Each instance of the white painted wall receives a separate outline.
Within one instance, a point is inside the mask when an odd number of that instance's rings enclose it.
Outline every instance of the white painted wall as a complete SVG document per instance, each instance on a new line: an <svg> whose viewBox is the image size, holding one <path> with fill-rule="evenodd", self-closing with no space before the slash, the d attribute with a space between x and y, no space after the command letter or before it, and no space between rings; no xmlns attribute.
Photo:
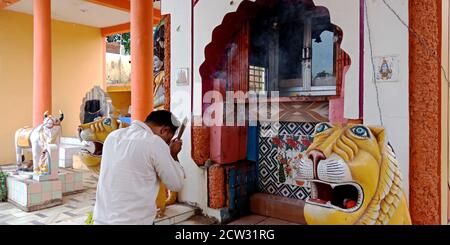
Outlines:
<svg viewBox="0 0 450 245"><path fill-rule="evenodd" d="M397 82L387 83L377 83L379 94L379 100L383 118L384 126L387 130L388 138L395 151L399 161L403 177L403 187L409 199L409 89L409 34L407 28L403 26L394 14L385 6L381 0L366 0L373 47L373 56L398 55L399 59L399 78ZM373 71L371 61L367 22L365 28L365 45L364 74L365 79L364 108L364 120L367 125L380 125L375 86L373 82ZM407 24L408 22L408 0L386 0Z"/></svg>
<svg viewBox="0 0 450 245"><path fill-rule="evenodd" d="M345 82L344 87L345 91L344 104L344 117L348 119L359 119L359 83L360 57L359 59L360 51L360 4L359 0L341 0L337 1L331 0L314 0L315 6L324 6L329 10L331 21L334 24L340 27L343 31L343 39L340 47L351 57L351 65L345 75Z"/></svg>
<svg viewBox="0 0 450 245"><path fill-rule="evenodd" d="M181 120L191 113L191 89L192 83L188 86L177 86L176 81L177 70L180 68L188 68L190 73L192 71L191 66L191 1L186 0L182 1L178 0L163 0L161 8L162 14L171 14L171 95L171 108L175 115ZM183 137L183 148L179 156L180 161L185 170L186 176L185 186L179 194L179 201L186 202L196 205L203 210L207 210L207 175L206 171L198 167L191 158L191 130L185 130ZM189 74L189 81L192 76Z"/></svg>

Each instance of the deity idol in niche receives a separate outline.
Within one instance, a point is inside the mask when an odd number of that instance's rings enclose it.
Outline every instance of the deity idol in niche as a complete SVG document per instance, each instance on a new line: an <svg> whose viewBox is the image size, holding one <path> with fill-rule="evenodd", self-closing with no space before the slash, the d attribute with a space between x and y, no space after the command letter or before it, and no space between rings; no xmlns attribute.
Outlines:
<svg viewBox="0 0 450 245"><path fill-rule="evenodd" d="M153 59L154 85L153 91L154 101L154 109L164 109L165 99L164 95L165 93L165 86L164 81L165 83L164 75L165 77L164 66L164 25L162 24L156 28L154 35L154 55Z"/></svg>
<svg viewBox="0 0 450 245"><path fill-rule="evenodd" d="M164 85L164 70L162 69L164 65L162 61L155 55L153 60L154 64L154 88L153 92L154 98L154 108L157 109L163 109L165 100L164 95L165 90Z"/></svg>

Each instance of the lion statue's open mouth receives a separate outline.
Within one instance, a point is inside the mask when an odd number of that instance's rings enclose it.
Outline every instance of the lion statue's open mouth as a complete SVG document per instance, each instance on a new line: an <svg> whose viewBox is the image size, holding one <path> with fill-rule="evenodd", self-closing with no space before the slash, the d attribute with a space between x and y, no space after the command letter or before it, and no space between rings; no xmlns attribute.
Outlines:
<svg viewBox="0 0 450 245"><path fill-rule="evenodd" d="M103 145L105 141L107 136L112 132L120 128L128 127L128 125L117 120L109 117L105 117L97 119L93 122L81 125L78 128L80 140L82 141L83 147L80 153L80 157L82 162L92 171L99 174L101 161L103 150Z"/></svg>
<svg viewBox="0 0 450 245"><path fill-rule="evenodd" d="M346 183L336 184L319 181L311 181L311 196L307 199L307 203L320 206L327 208L330 208L350 213L358 210L362 206L364 197L362 189L357 183Z"/></svg>
<svg viewBox="0 0 450 245"><path fill-rule="evenodd" d="M356 211L362 206L364 198L364 192L362 186L353 180L351 171L343 158L336 154L332 154L329 158L320 160L315 166L313 159L306 157L301 160L299 179L310 183L311 189L310 197L305 201L312 205L317 205L326 208L335 209L344 212L351 213ZM316 177L314 176L314 172L316 172Z"/></svg>
<svg viewBox="0 0 450 245"><path fill-rule="evenodd" d="M313 142L305 153L299 164L298 180L309 183L311 190L310 196L306 201L304 213L307 224L411 224L411 221L405 195L402 189L402 180L399 166L392 147L386 142L384 128L368 127L361 125L350 125L344 126L321 123L316 126Z"/></svg>
<svg viewBox="0 0 450 245"><path fill-rule="evenodd" d="M103 143L98 141L91 141L83 140L82 145L83 143L82 153L87 154L88 154L93 157L100 157L102 156L103 148Z"/></svg>

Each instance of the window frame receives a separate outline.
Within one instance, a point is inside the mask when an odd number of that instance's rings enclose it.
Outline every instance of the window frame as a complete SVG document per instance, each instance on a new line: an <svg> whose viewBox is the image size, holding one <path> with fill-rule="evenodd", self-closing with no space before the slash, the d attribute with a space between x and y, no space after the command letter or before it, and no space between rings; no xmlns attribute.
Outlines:
<svg viewBox="0 0 450 245"><path fill-rule="evenodd" d="M312 35L312 21L313 17L318 17L311 14L307 14L304 19L302 58L301 63L302 69L301 86L287 88L284 92L290 93L290 95L280 97L309 96L337 96L337 83L333 86L312 86L313 79L312 76L312 60L313 56L312 43L313 42ZM264 91L271 92L275 87L280 92L280 86L279 88L280 81L278 77L278 68L271 72L277 74L271 75L269 68L265 68L265 82ZM277 50L270 50L269 53L271 52L275 53L274 60L269 61L278 64L273 67L278 67L279 51ZM333 64L335 67L337 60L336 53L336 46L334 40L333 51ZM259 67L249 63L249 90L250 88L250 73L251 67ZM332 72L336 73L335 68ZM334 32L334 36L336 36L336 32ZM336 74L334 74L334 75L336 79Z"/></svg>

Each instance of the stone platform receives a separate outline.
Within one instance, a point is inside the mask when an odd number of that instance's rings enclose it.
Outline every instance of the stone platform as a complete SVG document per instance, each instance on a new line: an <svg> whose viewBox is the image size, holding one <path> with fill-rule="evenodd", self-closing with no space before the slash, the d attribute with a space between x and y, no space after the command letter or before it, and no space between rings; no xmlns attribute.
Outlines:
<svg viewBox="0 0 450 245"><path fill-rule="evenodd" d="M26 175L11 175L7 178L8 202L12 203L22 210L28 212L44 209L62 204L62 195L68 195L80 192L84 190L83 183L83 175L82 171L67 169L59 169L58 178L54 180L38 181L31 179Z"/></svg>
<svg viewBox="0 0 450 245"><path fill-rule="evenodd" d="M83 171L72 169L64 169L60 168L59 171L59 175L58 173L59 178L62 183L62 192L64 196L66 195L70 195L81 192L84 190L83 183Z"/></svg>
<svg viewBox="0 0 450 245"><path fill-rule="evenodd" d="M252 213L265 217L268 217L292 223L301 224L306 224L303 212L305 203L305 201L278 196L260 193L258 193L251 196L250 201L250 208Z"/></svg>

